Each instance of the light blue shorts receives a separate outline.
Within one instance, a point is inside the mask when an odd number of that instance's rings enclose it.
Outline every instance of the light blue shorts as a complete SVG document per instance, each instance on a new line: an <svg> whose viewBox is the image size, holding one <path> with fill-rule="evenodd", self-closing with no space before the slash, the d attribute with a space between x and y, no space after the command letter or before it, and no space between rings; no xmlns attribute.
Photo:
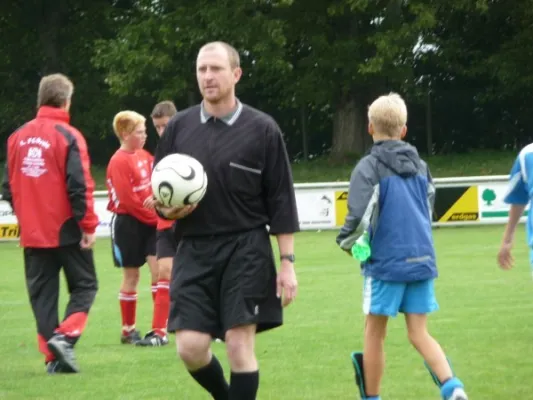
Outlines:
<svg viewBox="0 0 533 400"><path fill-rule="evenodd" d="M371 314L395 317L399 312L407 314L427 314L437 310L439 307L435 295L433 279L407 283L382 281L369 277L365 277L363 291L363 311L366 315Z"/></svg>

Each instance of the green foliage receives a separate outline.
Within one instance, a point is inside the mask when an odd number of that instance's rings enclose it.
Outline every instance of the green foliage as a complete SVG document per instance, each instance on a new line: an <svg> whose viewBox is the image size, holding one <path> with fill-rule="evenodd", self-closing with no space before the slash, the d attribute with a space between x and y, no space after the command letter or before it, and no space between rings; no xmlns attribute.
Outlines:
<svg viewBox="0 0 533 400"><path fill-rule="evenodd" d="M208 1L181 2L179 6L168 4L155 12L145 5L141 7L129 23L120 30L115 38L107 40L101 40L96 43L96 51L93 61L95 65L107 71L107 81L113 93L122 96L151 96L157 99L178 96L196 91L194 60L200 47L209 41L223 40L232 44L240 51L245 77L240 89L254 88L276 82L278 76L289 70L290 66L284 59L283 49L285 42L280 22L267 17L274 7L281 7L287 2L251 2L244 1L221 1L214 4Z"/></svg>
<svg viewBox="0 0 533 400"><path fill-rule="evenodd" d="M38 82L42 75L51 72L63 72L72 78L76 86L71 119L88 137L93 159L100 163L107 161L112 144L111 119L117 111L126 107L147 114L158 100L173 99L180 109L199 100L195 72L195 59L200 46L211 40L225 40L239 49L244 74L238 87L238 95L245 101L272 114L285 132L291 155L298 159L302 148L304 125L311 156L327 153L333 141L345 138L364 141L365 108L376 96L389 91L400 92L407 101L409 109L409 140L426 149L427 115L431 116L432 145L435 153L466 152L472 149L516 149L530 141L533 116L529 94L533 89L533 76L528 69L533 63L530 40L533 35L533 0L408 0L256 0L212 1L130 0L58 1L31 0L24 2L4 2L0 7L0 26L3 39L0 43L0 100L0 133L3 138L34 115ZM362 148L349 148L355 140L340 140L335 157L343 158Z"/></svg>

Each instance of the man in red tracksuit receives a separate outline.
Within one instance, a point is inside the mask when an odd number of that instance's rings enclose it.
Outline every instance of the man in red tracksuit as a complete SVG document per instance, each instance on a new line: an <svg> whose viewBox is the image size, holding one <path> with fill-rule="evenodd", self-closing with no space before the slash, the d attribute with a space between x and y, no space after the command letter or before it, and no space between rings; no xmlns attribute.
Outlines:
<svg viewBox="0 0 533 400"><path fill-rule="evenodd" d="M94 181L90 172L90 163L86 142L81 133L69 124L69 109L73 92L73 83L60 73L43 77L39 86L37 116L9 136L7 143L6 167L2 187L2 198L9 202L17 218L21 233L20 242L24 250L25 275L30 301L37 324L39 349L45 356L46 369L50 373L79 372L73 348L85 328L89 311L94 301L97 290L97 281L92 250L95 239L95 231L99 221L94 209ZM58 314L60 269L64 268L70 296L64 319L60 324Z"/></svg>

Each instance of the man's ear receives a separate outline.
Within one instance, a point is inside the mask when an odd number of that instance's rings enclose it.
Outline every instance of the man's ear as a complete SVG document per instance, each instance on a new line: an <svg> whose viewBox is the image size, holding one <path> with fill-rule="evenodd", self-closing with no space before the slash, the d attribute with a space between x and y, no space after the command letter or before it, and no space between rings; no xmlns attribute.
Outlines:
<svg viewBox="0 0 533 400"><path fill-rule="evenodd" d="M238 83L242 75L242 69L239 67L238 67L233 70L234 79L235 83Z"/></svg>

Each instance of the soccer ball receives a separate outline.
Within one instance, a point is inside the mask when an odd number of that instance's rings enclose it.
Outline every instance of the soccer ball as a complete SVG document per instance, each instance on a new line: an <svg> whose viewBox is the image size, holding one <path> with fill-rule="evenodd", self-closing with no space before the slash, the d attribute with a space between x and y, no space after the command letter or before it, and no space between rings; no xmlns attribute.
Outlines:
<svg viewBox="0 0 533 400"><path fill-rule="evenodd" d="M193 157L183 154L176 153L167 156L160 160L154 167L151 178L151 183L154 197L166 207L182 207L186 205L193 205L199 203L206 193L207 185L207 176L201 163Z"/></svg>

